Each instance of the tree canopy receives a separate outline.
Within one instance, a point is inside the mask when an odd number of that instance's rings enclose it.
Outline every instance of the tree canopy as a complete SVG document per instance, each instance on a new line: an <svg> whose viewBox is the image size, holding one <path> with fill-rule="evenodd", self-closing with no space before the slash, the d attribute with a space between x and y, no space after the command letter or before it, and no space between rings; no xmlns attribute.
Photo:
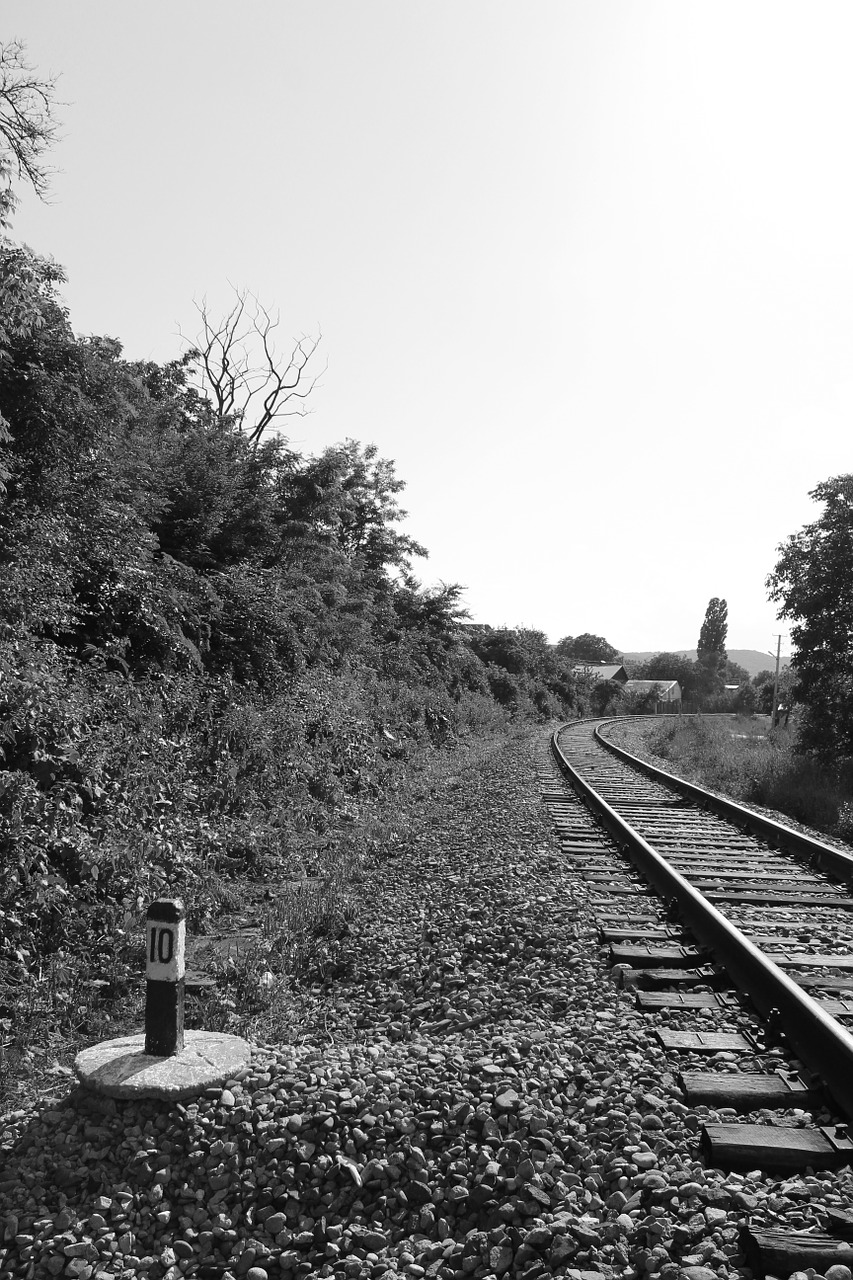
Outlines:
<svg viewBox="0 0 853 1280"><path fill-rule="evenodd" d="M556 648L558 652L576 662L601 663L614 663L619 661L619 652L605 638L589 633L584 633L576 637L568 636L564 637L557 643Z"/></svg>
<svg viewBox="0 0 853 1280"><path fill-rule="evenodd" d="M750 683L749 673L746 668L730 659L727 658L725 665L725 680L727 684L733 684L746 685Z"/></svg>
<svg viewBox="0 0 853 1280"><path fill-rule="evenodd" d="M639 666L635 673L635 678L659 681L674 680L678 681L684 697L689 698L694 692L697 686L695 663L683 655L671 652L662 652L652 656Z"/></svg>
<svg viewBox="0 0 853 1280"><path fill-rule="evenodd" d="M795 651L790 663L796 676L795 696L804 707L799 740L803 748L831 757L853 757L853 474L844 474L820 483L810 494L824 508L819 518L789 537L779 548L779 560L766 581L770 599L779 606L779 617L792 620L791 636Z"/></svg>

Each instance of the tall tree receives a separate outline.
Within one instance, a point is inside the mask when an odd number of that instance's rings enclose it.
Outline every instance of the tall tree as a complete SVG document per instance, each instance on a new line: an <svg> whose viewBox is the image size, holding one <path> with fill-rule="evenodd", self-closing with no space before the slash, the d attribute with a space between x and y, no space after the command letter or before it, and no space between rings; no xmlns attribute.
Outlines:
<svg viewBox="0 0 853 1280"><path fill-rule="evenodd" d="M714 597L709 601L697 644L697 657L700 661L708 655L717 654L724 663L727 655L725 645L727 633L727 604L726 600Z"/></svg>
<svg viewBox="0 0 853 1280"><path fill-rule="evenodd" d="M779 560L766 581L770 599L779 606L779 617L792 620L791 637L795 649L791 664L797 679L795 695L804 708L798 741L803 748L830 757L853 757L853 475L845 474L820 483L809 496L825 505L820 518L789 537L779 548Z"/></svg>
<svg viewBox="0 0 853 1280"><path fill-rule="evenodd" d="M698 678L698 690L703 699L718 697L723 693L726 676L726 665L727 655L725 645L727 630L727 602L723 599L715 597L709 601L698 639L696 670Z"/></svg>

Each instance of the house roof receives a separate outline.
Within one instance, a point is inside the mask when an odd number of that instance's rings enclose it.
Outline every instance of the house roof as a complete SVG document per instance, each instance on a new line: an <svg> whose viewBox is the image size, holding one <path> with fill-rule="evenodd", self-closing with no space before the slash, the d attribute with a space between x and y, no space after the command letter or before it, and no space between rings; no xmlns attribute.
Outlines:
<svg viewBox="0 0 853 1280"><path fill-rule="evenodd" d="M619 673L626 674L622 663L613 664L585 663L576 663L572 669L574 674L591 675L600 680L614 679Z"/></svg>

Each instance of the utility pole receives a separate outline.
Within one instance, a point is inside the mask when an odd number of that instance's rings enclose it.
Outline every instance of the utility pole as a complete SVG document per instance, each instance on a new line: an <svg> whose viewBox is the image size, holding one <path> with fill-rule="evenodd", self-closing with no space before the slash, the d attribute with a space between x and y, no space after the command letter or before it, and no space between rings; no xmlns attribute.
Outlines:
<svg viewBox="0 0 853 1280"><path fill-rule="evenodd" d="M774 684L772 709L771 728L775 728L777 724L778 709L778 693L780 664L781 642L782 637L781 634L777 636L777 645L775 675Z"/></svg>

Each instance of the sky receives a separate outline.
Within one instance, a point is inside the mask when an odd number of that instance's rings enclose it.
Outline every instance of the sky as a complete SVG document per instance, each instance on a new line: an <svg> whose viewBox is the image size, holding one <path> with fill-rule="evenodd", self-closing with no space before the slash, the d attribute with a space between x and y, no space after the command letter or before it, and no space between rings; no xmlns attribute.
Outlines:
<svg viewBox="0 0 853 1280"><path fill-rule="evenodd" d="M23 192L13 234L63 265L73 328L120 338L129 359L172 360L198 328L197 302L224 313L237 286L280 312L284 340L322 332L310 415L286 421L289 440L307 454L349 437L375 444L405 482L406 530L430 551L416 569L423 583L458 582L474 621L542 629L551 640L593 631L622 651L694 648L709 598L729 601L728 647L774 650L781 630L764 588L781 542L820 513L808 493L820 481L852 469L849 426L853 407L853 164L853 6L823 0L416 0L150 0L144 6L107 0L3 0L0 39L20 38L39 72L58 75L60 134L49 203Z"/></svg>

